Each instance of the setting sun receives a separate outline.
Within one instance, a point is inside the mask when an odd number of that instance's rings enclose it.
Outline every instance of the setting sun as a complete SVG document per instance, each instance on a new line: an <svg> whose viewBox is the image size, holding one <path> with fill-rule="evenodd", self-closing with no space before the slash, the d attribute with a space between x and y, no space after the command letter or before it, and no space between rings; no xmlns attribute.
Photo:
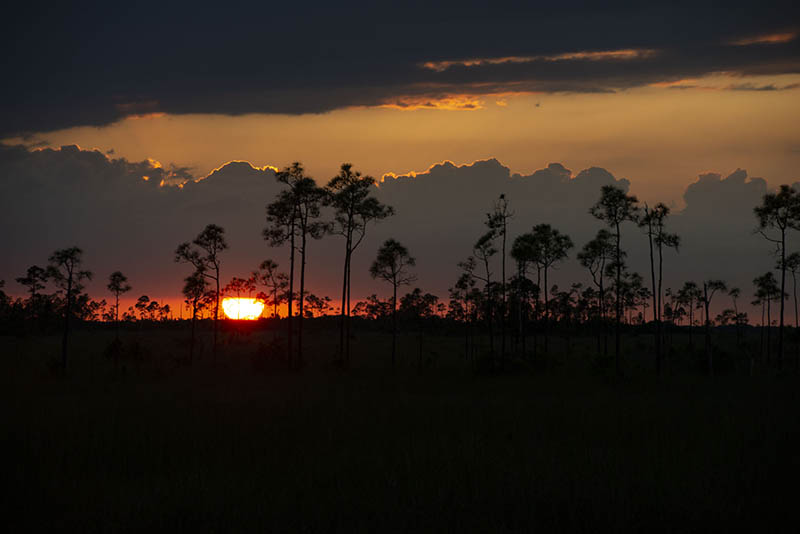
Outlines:
<svg viewBox="0 0 800 534"><path fill-rule="evenodd" d="M253 298L225 298L222 303L222 306L225 314L228 318L238 320L255 320L260 317L265 305L263 301Z"/></svg>

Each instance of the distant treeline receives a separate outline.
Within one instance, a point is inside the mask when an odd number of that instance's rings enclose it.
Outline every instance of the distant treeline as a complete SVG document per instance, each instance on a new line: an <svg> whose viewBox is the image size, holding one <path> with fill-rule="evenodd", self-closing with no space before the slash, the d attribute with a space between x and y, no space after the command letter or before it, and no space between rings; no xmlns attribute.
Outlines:
<svg viewBox="0 0 800 534"><path fill-rule="evenodd" d="M343 164L338 175L321 188L297 161L275 175L284 188L266 207L266 225L262 234L270 247L288 251L288 271L282 272L276 259L264 259L252 273L233 277L224 285L222 260L228 247L224 228L210 223L198 236L176 247L175 260L192 268L181 288L192 326L190 352L194 350L197 322L204 317L212 318L213 351L216 357L221 298L227 296L260 298L266 304L264 316L280 319L280 310L285 309L285 358L290 367L302 367L304 319L337 314L339 331L337 361L344 366L350 365L351 316L387 324L392 333L392 363L396 353L398 322L418 324L420 334L438 319L463 327L466 355L486 359L492 367L501 367L511 358L529 358L549 351L552 331L578 331L597 337L597 354L621 372L621 338L623 325L646 325L652 334L656 373L660 373L670 331L687 326L689 347L693 347L693 329L700 327L708 374L714 374L713 326L733 326L741 350L772 356L771 327L777 326L775 361L780 369L785 358L785 305L789 295L786 275L790 275L796 332L798 325L796 277L800 269L800 253L787 250L787 236L800 228L800 193L786 185L764 196L760 205L754 207L754 226L774 247L775 269L753 278L753 305L761 307L759 350L746 349L742 332L750 318L738 305L743 291L717 279L685 282L679 289L663 287L663 275L669 264L669 250L679 250L681 237L668 231L669 208L661 202L652 207L614 185L604 185L590 212L599 222L596 236L580 248L575 257L589 274L589 282L575 282L563 288L549 282L553 270L568 259L575 246L570 237L546 223L537 224L528 232L513 237L507 234L508 223L514 216L512 200L501 194L485 215L485 232L477 237L471 251L457 264L459 271L446 300L416 287L403 295L401 289L416 282L416 260L406 246L391 238L382 243L369 270L370 277L385 281L392 291L386 299L374 294L362 301L351 303L352 256L367 237L369 226L393 215L395 211L373 197L375 180ZM120 270L109 275L107 286L111 300L93 300L83 289L93 272L83 269L82 249L73 247L53 252L45 267L34 265L15 280L27 290L26 298L9 298L0 280L0 320L4 333L44 334L57 328L63 333L61 366L67 368L70 326L76 322L106 321L116 324L118 344L120 323L169 321L176 319L170 307L142 295L126 310L120 310L120 297L134 289ZM306 254L314 240L337 236L343 245L342 284L339 309L334 309L331 298L307 292ZM644 276L628 268L626 248L647 247L650 269ZM712 316L711 306L725 300L721 313ZM475 344L477 336L489 343Z"/></svg>

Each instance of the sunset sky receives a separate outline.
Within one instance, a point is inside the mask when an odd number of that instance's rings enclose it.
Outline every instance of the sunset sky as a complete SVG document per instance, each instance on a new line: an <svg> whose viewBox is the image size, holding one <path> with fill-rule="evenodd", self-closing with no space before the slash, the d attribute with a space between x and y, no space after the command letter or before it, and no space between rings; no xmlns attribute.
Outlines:
<svg viewBox="0 0 800 534"><path fill-rule="evenodd" d="M48 10L32 3L0 21L7 77L0 86L0 139L7 149L0 164L5 224L16 224L12 195L28 197L44 232L57 221L50 206L55 190L20 177L50 176L75 196L74 210L109 215L97 204L119 201L102 195L87 167L69 167L75 175L62 173L56 154L60 146L77 145L84 151L98 150L114 169L135 163L161 170L166 185L204 178L233 161L244 161L259 169L301 161L322 185L347 161L376 178L422 173L445 160L466 168L477 161L498 160L502 181L516 173L526 176L557 162L574 173L597 166L630 183L630 191L649 202L664 201L679 211L686 207L686 188L708 173L724 178L739 169L765 180L765 188L800 181L800 19L792 2L726 4L723 8L697 2L676 8L668 2L613 8L570 3L518 6L467 2L438 7L406 2L390 7L324 4L226 4L58 4ZM44 263L52 242L23 228L16 240L42 244L21 246L0 264L0 277L11 281L30 262ZM137 288L170 297L154 270L130 268L141 273ZM429 284L441 294L454 274L443 270L463 258L453 257L443 262ZM53 148L53 153L23 160L11 147L32 151ZM76 233L87 252L100 245L89 231ZM268 254L264 248L246 258L230 252L242 265ZM477 224L493 198L475 202ZM532 205L526 198L511 198L519 214ZM196 219L209 222L226 217L211 210ZM139 180L144 171L125 170L125 180ZM157 251L158 262L169 263L171 250ZM254 215L255 244L263 211ZM392 236L401 218L380 231ZM180 280L179 268L167 264L168 274ZM413 218L416 200L411 200L404 215ZM114 264L113 258L96 266L98 273ZM470 194L454 183L453 197ZM375 285L359 289L364 295L381 289ZM164 225L177 229L183 222L165 220ZM129 265L131 258L119 256L115 262ZM378 242L362 253L371 257Z"/></svg>

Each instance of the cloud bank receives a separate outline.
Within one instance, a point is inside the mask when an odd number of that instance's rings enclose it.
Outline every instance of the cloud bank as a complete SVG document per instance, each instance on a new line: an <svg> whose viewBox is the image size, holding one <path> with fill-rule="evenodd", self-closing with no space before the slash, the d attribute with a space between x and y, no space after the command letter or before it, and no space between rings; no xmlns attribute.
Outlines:
<svg viewBox="0 0 800 534"><path fill-rule="evenodd" d="M84 248L87 267L97 274L89 288L93 296L105 296L105 278L117 268L127 273L136 293L175 301L179 296L182 278L188 274L187 266L173 263L173 251L179 243L193 238L208 222L225 227L232 248L224 255L223 279L246 275L264 259L273 258L286 268L288 250L269 248L260 235L265 223L265 206L283 186L275 182L273 169L239 161L229 162L196 182L185 169L165 167L154 161L133 162L73 146L36 150L0 145L0 223L6 228L0 274L11 292L23 293L13 282L30 264L43 264L53 250L75 245ZM358 298L387 289L368 277L368 266L381 242L391 236L405 243L418 261L418 286L444 297L458 275L456 264L471 253L471 246L484 230L485 215L501 193L507 195L514 215L509 230L510 239L539 223L549 223L571 236L578 249L595 234L601 225L587 213L604 184L614 184L627 190L631 183L595 166L576 173L556 162L527 176L514 173L495 159L460 166L446 161L419 173L385 176L375 194L396 209L396 216L371 228L368 237L354 258L354 298ZM723 278L750 293L752 278L773 267L769 244L753 232L756 222L752 211L768 188L766 181L738 170L727 176L707 172L688 185L684 197L686 207L670 218L670 228L680 234L684 242L679 254L667 253L665 286L679 287L687 279ZM343 245L337 235L310 244L308 276L312 293L334 297L338 292ZM644 274L648 270L646 238L639 229L630 224L623 228L622 245L628 250L633 268ZM569 260L552 276L553 282L562 286L575 281L590 282L587 274L577 265L574 249ZM798 250L798 235L791 235L790 249ZM317 177L321 185L328 177Z"/></svg>
<svg viewBox="0 0 800 534"><path fill-rule="evenodd" d="M126 116L152 113L285 114L318 113L350 106L440 107L469 110L470 96L522 92L607 92L721 73L737 76L800 73L800 20L793 2L728 2L724 7L697 2L682 7L670 1L611 7L566 3L497 5L480 2L460 2L454 5L407 2L400 6L371 3L233 3L223 5L174 2L105 3L85 6L61 3L46 9L38 4L14 4L0 22L0 42L3 46L6 77L0 88L0 138L83 125L105 125Z"/></svg>

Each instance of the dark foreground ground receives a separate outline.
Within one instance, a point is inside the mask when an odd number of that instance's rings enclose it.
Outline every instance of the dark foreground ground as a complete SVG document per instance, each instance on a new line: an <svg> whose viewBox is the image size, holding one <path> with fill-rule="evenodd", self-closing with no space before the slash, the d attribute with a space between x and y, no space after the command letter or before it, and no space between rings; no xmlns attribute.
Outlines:
<svg viewBox="0 0 800 534"><path fill-rule="evenodd" d="M4 531L112 531L233 532L237 531L374 532L640 531L645 532L798 531L800 464L800 381L795 374L747 376L731 373L711 379L689 371L657 379L644 371L619 380L567 364L494 375L477 374L455 357L418 371L410 364L393 371L370 353L386 350L384 337L359 337L354 368L345 372L320 364L299 372L254 372L250 358L258 333L225 343L222 360L213 366L208 355L190 368L167 364L169 353L185 351L179 334L154 331L122 334L146 346L144 363L126 365L124 373L101 355L109 332L78 332L69 376L57 377L46 364L57 352L58 338L1 338L0 351L4 360L0 407ZM430 347L459 354L460 339L430 339ZM309 350L320 354L336 334L317 334Z"/></svg>

